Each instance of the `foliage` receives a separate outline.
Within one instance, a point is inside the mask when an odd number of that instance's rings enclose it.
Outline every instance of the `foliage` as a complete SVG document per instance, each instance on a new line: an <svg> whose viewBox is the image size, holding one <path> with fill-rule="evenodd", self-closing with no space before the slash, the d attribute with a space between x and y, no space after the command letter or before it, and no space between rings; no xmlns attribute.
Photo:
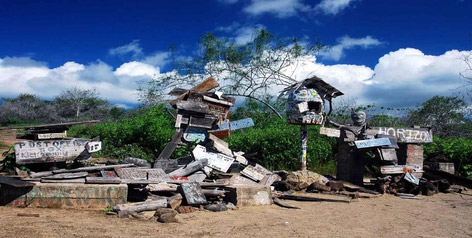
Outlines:
<svg viewBox="0 0 472 238"><path fill-rule="evenodd" d="M99 118L105 114L106 114L109 108L108 101L99 98L98 93L94 90L88 90L82 89L75 87L73 87L62 92L59 96L55 98L55 102L58 107L59 111L59 115L66 118L70 118L72 117L79 118L82 114L86 114L85 118L86 117L93 118Z"/></svg>
<svg viewBox="0 0 472 238"><path fill-rule="evenodd" d="M174 71L161 75L139 89L141 102L152 103L162 101L167 90L184 85L193 85L210 76L215 77L221 85L219 89L227 94L233 94L258 97L267 93L272 86L279 85L287 86L297 82L291 77L297 67L298 58L311 55L322 48L319 42L312 44L306 43L302 44L296 38L287 40L277 37L262 29L256 31L251 41L244 44L238 44L225 38L220 38L211 33L204 35L201 39L200 45L201 53L188 60L174 61Z"/></svg>
<svg viewBox="0 0 472 238"><path fill-rule="evenodd" d="M445 97L441 96L435 96L422 104L420 108L411 111L407 119L407 122L412 125L431 126L435 134L441 137L451 137L470 136L471 134L470 126L466 125L471 123L467 117L469 113L465 110L467 105L463 99L456 96Z"/></svg>
<svg viewBox="0 0 472 238"><path fill-rule="evenodd" d="M28 123L36 122L40 121L45 122L52 122L57 115L55 108L52 102L42 100L35 95L29 94L21 94L16 98L9 99L5 98L3 99L3 103L0 107L0 123L3 125L13 124Z"/></svg>
<svg viewBox="0 0 472 238"><path fill-rule="evenodd" d="M445 155L449 160L449 162L453 162L455 166L456 174L472 178L472 139L468 138L442 138L435 136L433 140L433 143L424 145L425 153L425 157L431 157L435 155Z"/></svg>
<svg viewBox="0 0 472 238"><path fill-rule="evenodd" d="M162 150L170 139L174 131L173 126L174 122L172 118L166 113L163 105L158 105L144 111L140 114L138 113L130 118L125 118L115 122L110 122L94 125L83 125L71 127L69 131L69 135L75 137L87 137L89 138L100 137L103 150L96 154L99 156L105 155L122 159L128 156L142 158L152 162L154 156Z"/></svg>
<svg viewBox="0 0 472 238"><path fill-rule="evenodd" d="M8 150L3 152L2 155L3 159L0 163L2 171L7 172L14 172L16 167L21 170L24 170L29 172L30 170L24 166L17 166L16 161L16 159L13 146L12 146L8 148Z"/></svg>

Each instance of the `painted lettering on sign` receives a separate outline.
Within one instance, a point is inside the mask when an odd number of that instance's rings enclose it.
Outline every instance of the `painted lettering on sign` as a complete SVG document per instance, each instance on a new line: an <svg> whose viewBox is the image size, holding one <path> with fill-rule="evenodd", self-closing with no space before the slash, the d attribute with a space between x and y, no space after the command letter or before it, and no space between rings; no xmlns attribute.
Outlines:
<svg viewBox="0 0 472 238"><path fill-rule="evenodd" d="M361 140L355 141L355 144L357 148L367 148L383 146L391 145L391 143L389 139L387 138L377 138L379 139Z"/></svg>
<svg viewBox="0 0 472 238"><path fill-rule="evenodd" d="M379 127L378 130L377 134L380 134L393 136L397 138L398 142L415 143L430 143L433 141L433 137L431 132L430 130L422 129L417 129L413 128L409 129L402 128L384 127Z"/></svg>

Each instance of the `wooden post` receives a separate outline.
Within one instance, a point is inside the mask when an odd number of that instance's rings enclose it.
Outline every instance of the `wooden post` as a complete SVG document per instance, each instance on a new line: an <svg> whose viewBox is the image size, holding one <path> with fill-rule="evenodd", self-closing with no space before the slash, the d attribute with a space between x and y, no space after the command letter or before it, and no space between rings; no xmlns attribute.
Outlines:
<svg viewBox="0 0 472 238"><path fill-rule="evenodd" d="M307 170L307 163L306 165L307 157L307 126L303 124L302 126L301 124L301 146L300 165L300 170L305 171L303 170Z"/></svg>

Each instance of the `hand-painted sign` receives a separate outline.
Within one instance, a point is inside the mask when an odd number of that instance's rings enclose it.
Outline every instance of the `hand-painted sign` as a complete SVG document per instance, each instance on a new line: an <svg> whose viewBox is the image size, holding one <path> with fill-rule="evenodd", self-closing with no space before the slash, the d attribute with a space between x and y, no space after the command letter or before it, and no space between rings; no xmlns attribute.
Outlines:
<svg viewBox="0 0 472 238"><path fill-rule="evenodd" d="M320 130L320 134L325 135L327 135L329 137L334 137L339 138L340 136L340 130L331 128L323 127L321 127Z"/></svg>
<svg viewBox="0 0 472 238"><path fill-rule="evenodd" d="M193 155L196 160L208 159L208 164L207 166L220 171L223 172L227 172L229 168L234 161L234 158L227 156L223 154L219 153L208 152L204 146L199 145L198 144L192 152Z"/></svg>
<svg viewBox="0 0 472 238"><path fill-rule="evenodd" d="M235 130L244 128L251 127L255 125L253 119L251 118L247 118L241 120L233 121L230 123L225 123L218 126L217 130L226 130L230 129L231 130Z"/></svg>
<svg viewBox="0 0 472 238"><path fill-rule="evenodd" d="M188 127L185 131L182 138L188 142L192 142L196 143L203 142L206 140L207 136L207 130L203 128L198 128Z"/></svg>
<svg viewBox="0 0 472 238"><path fill-rule="evenodd" d="M419 173L424 172L419 165L385 165L385 166L381 166L381 173L384 174L392 174L411 173Z"/></svg>
<svg viewBox="0 0 472 238"><path fill-rule="evenodd" d="M60 162L73 160L83 153L89 155L85 145L90 142L90 140L84 139L71 139L69 140L52 140L30 141L26 141L15 143L16 164L21 164L38 163L55 162Z"/></svg>
<svg viewBox="0 0 472 238"><path fill-rule="evenodd" d="M360 149L363 148L367 148L383 146L391 145L391 143L389 139L387 138L379 138L375 139L365 140L361 140L355 141L355 143L356 147Z"/></svg>

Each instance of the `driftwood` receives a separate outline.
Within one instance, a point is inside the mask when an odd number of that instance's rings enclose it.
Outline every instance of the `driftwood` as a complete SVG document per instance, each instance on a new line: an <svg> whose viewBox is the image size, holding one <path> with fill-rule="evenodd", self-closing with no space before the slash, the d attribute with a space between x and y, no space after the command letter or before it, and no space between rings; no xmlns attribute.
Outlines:
<svg viewBox="0 0 472 238"><path fill-rule="evenodd" d="M97 166L84 167L73 169L63 169L51 171L55 174L64 173L78 172L89 171L97 171L111 169L118 168L133 167L136 165L132 164L121 164L117 165L113 165Z"/></svg>
<svg viewBox="0 0 472 238"><path fill-rule="evenodd" d="M350 202L350 198L342 196L335 195L321 194L310 194L304 193L306 194L277 194L276 196L281 199L295 200L300 201L310 201L329 202L333 202L348 203Z"/></svg>
<svg viewBox="0 0 472 238"><path fill-rule="evenodd" d="M208 166L208 162L206 159L202 159L202 160L195 161L187 165L186 167L180 168L170 173L169 174L170 177L181 177L186 176L195 172L196 171L203 169L207 164Z"/></svg>
<svg viewBox="0 0 472 238"><path fill-rule="evenodd" d="M299 207L295 206L282 202L279 198L275 197L273 197L273 200L274 204L275 204L281 207L292 209L302 209Z"/></svg>
<svg viewBox="0 0 472 238"><path fill-rule="evenodd" d="M118 212L118 216L121 218L128 217L130 214L145 211L151 211L156 210L159 208L163 208L167 207L167 199L165 198L159 198L159 199L148 201L135 203L127 204L120 204L113 207L114 211Z"/></svg>
<svg viewBox="0 0 472 238"><path fill-rule="evenodd" d="M46 171L42 172L33 172L30 174L30 178L39 178L48 176L52 176L53 174L53 172L49 171Z"/></svg>
<svg viewBox="0 0 472 238"><path fill-rule="evenodd" d="M41 183L84 183L86 182L85 178L66 179L51 179L41 178Z"/></svg>

